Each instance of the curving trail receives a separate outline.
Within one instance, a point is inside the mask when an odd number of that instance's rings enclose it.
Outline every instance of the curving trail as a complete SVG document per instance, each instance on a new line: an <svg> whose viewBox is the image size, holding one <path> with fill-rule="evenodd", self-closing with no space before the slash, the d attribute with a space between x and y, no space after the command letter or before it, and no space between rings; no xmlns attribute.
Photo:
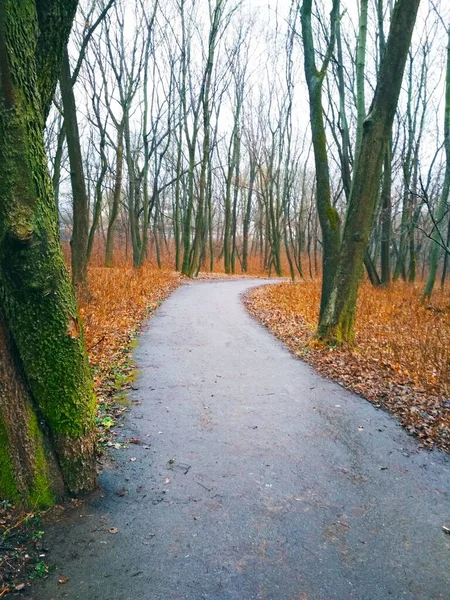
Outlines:
<svg viewBox="0 0 450 600"><path fill-rule="evenodd" d="M32 590L36 600L67 598L71 600L369 600L447 600L450 596L450 537L440 530L443 523L450 520L449 458L441 453L421 451L390 416L317 374L291 354L245 312L239 295L262 281L236 280L191 283L178 289L155 314L144 331L135 357L141 373L130 399L141 403L130 410L117 439L139 438L142 444L111 452L116 462L101 477L103 492L88 506L77 508L66 522L53 525L45 536L57 569L48 581ZM70 578L63 586L56 582L61 576ZM108 533L110 527L118 527L118 534Z"/></svg>

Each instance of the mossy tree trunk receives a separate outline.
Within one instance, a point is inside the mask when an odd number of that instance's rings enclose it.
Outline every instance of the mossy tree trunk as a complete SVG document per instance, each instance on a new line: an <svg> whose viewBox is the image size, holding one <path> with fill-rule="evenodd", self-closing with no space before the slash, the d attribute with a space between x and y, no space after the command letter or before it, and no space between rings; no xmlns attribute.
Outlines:
<svg viewBox="0 0 450 600"><path fill-rule="evenodd" d="M378 197L384 156L397 106L404 70L420 0L398 0L393 11L389 36L379 75L374 97L367 117L364 122L363 133L359 155L356 160L355 170L336 276L330 298L319 324L318 333L321 338L331 342L352 342L354 338L354 325L358 292L363 270L363 261L369 238L375 204Z"/></svg>
<svg viewBox="0 0 450 600"><path fill-rule="evenodd" d="M339 18L339 0L333 0L333 6L330 20L331 24L330 38L325 57L319 71L316 65L314 44L311 19L312 7L312 0L304 0L301 11L301 19L304 53L304 67L309 96L311 132L315 163L316 181L316 195L317 211L322 233L322 244L323 248L322 269L323 274L320 310L320 316L322 316L331 293L334 277L336 272L339 253L340 237L340 219L337 211L331 202L331 190L326 136L324 122L322 99L323 83L335 44L337 19Z"/></svg>
<svg viewBox="0 0 450 600"><path fill-rule="evenodd" d="M0 0L0 211L0 497L31 506L48 506L66 490L75 493L92 489L95 485L95 439L94 420L95 398L82 330L73 290L60 247L56 211L43 140L44 124L60 71L62 58L77 4L76 0L20 0Z"/></svg>

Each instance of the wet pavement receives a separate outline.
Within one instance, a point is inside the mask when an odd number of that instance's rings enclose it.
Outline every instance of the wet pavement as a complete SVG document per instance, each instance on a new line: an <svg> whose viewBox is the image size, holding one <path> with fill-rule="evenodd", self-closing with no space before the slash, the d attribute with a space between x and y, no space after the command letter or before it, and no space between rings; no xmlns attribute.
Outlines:
<svg viewBox="0 0 450 600"><path fill-rule="evenodd" d="M293 357L286 348L250 317L241 304L240 295L261 280L203 281L182 286L160 307L143 332L135 356L140 372L129 399L135 404L117 431L117 441L138 437L141 443L110 451L114 462L101 476L102 491L90 503L73 510L66 520L47 529L45 539L57 568L47 581L35 587L31 594L36 600L65 599L78 600L321 600L450 599L450 537L441 531L443 523L450 520L449 457L440 452L420 451L393 418L338 385L320 377L310 367ZM69 578L66 584L57 584L60 577Z"/></svg>

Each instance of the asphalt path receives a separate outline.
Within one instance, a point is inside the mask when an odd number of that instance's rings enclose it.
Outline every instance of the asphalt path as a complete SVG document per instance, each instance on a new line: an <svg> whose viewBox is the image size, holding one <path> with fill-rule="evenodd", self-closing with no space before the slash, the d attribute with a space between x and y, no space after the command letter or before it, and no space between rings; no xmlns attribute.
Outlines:
<svg viewBox="0 0 450 600"><path fill-rule="evenodd" d="M133 404L117 433L116 442L137 438L141 444L129 443L127 448L111 449L111 464L101 475L102 491L46 531L45 543L51 551L48 560L58 566L47 581L35 587L31 595L38 600L66 598L73 600L359 600L414 599L433 600L450 598L450 536L442 532L442 525L450 520L449 457L440 452L421 450L392 417L334 383L323 378L295 357L245 311L239 296L262 282L256 280L194 282L180 287L157 311L142 333L135 355L140 375L128 400Z"/></svg>

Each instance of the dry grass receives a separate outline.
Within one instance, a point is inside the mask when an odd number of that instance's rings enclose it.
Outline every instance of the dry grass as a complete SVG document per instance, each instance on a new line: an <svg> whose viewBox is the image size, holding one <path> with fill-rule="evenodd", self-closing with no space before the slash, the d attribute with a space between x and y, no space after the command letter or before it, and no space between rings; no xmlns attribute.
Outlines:
<svg viewBox="0 0 450 600"><path fill-rule="evenodd" d="M314 335L317 323L320 294L320 282L285 283L258 289L249 295L248 306L275 334L286 342L293 351L313 364L321 371L361 394L374 403L387 408L398 416L411 433L417 434L427 446L435 443L448 450L450 446L450 404L448 399L450 388L450 299L447 292L436 292L431 303L423 304L420 299L421 288L399 283L388 289L375 289L367 283L362 286L358 304L356 339L354 347L332 348L324 347L315 340Z"/></svg>

